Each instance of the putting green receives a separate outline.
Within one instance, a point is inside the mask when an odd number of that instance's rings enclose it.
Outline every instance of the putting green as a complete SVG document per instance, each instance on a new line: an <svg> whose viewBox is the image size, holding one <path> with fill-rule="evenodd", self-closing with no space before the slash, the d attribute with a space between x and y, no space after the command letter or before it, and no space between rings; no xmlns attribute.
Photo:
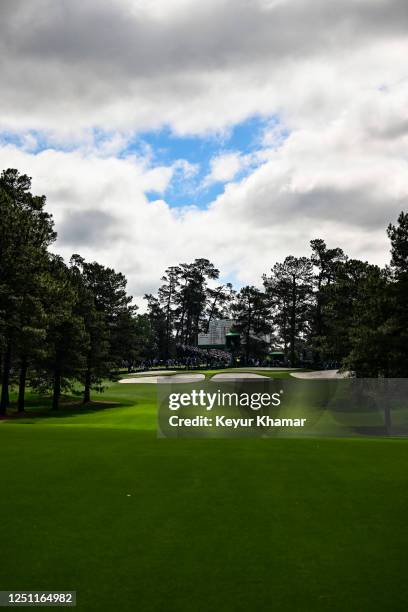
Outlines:
<svg viewBox="0 0 408 612"><path fill-rule="evenodd" d="M27 417L0 423L1 499L0 541L2 554L1 589L77 590L78 611L129 610L178 612L271 610L288 611L405 610L408 599L407 570L408 445L405 440L370 439L316 440L307 439L165 440L156 438L155 385L110 385L102 398L106 402L83 408L71 404L58 414L43 413L45 403L33 397Z"/></svg>

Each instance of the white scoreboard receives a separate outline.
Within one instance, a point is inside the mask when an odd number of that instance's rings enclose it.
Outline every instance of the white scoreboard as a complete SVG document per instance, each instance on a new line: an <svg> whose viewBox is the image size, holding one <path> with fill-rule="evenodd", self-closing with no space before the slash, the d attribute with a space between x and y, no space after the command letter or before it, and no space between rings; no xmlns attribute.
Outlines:
<svg viewBox="0 0 408 612"><path fill-rule="evenodd" d="M212 345L225 346L226 342L226 335L230 330L234 324L234 320L224 319L220 319L216 320L212 320L210 323L208 333L200 333L198 336L198 346L210 346Z"/></svg>

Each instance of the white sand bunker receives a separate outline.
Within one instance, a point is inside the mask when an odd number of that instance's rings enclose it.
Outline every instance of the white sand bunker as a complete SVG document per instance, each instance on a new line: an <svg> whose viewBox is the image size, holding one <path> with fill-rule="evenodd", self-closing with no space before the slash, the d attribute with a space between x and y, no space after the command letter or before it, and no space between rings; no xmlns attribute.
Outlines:
<svg viewBox="0 0 408 612"><path fill-rule="evenodd" d="M127 378L119 380L119 383L138 384L144 383L153 384L157 384L158 380L158 376L143 376L131 378Z"/></svg>
<svg viewBox="0 0 408 612"><path fill-rule="evenodd" d="M237 372L233 373L223 373L215 374L211 379L212 381L217 380L217 381L221 380L228 381L242 380L249 379L264 379L269 377L262 375L253 373L243 372Z"/></svg>
<svg viewBox="0 0 408 612"><path fill-rule="evenodd" d="M191 373L193 374L180 374L173 376L171 376L167 377L169 381L164 381L165 382L177 383L190 382L195 382L201 380L205 380L205 375L203 374L197 374ZM163 382L163 381L162 379L161 382Z"/></svg>
<svg viewBox="0 0 408 612"><path fill-rule="evenodd" d="M180 374L173 376L149 376L134 378L128 378L119 380L119 383L142 384L162 384L185 383L190 383L200 381L205 379L205 375L201 374Z"/></svg>
<svg viewBox="0 0 408 612"><path fill-rule="evenodd" d="M343 372L341 373L336 370L320 370L322 371L302 372L297 372L291 373L291 377L292 376L299 379L312 379L316 380L323 379L327 380L328 379L343 379L349 377L349 372Z"/></svg>

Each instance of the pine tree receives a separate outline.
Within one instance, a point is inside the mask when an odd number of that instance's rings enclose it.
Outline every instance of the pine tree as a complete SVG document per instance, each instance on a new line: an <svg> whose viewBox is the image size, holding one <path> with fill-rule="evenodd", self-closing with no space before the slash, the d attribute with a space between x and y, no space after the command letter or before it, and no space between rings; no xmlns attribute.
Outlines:
<svg viewBox="0 0 408 612"><path fill-rule="evenodd" d="M313 276L312 262L306 257L297 258L293 256L287 256L283 263L278 263L273 266L271 276L264 276L264 283L266 292L274 312L273 320L278 329L279 338L283 343L285 352L289 351L289 363L293 366L298 362L299 347L304 341L308 332L308 327L312 298Z"/></svg>
<svg viewBox="0 0 408 612"><path fill-rule="evenodd" d="M231 306L231 312L235 321L234 329L240 332L243 338L246 364L251 357L259 357L265 352L266 344L264 338L265 334L269 333L271 328L270 323L270 311L268 298L265 293L253 286L245 286L240 290Z"/></svg>
<svg viewBox="0 0 408 612"><path fill-rule="evenodd" d="M20 379L20 397L19 406L21 411L24 404L25 375L28 356L23 352L34 350L35 339L40 340L41 336L36 325L41 317L37 283L37 279L47 265L47 247L56 237L51 216L44 211L45 196L33 196L31 192L31 179L26 175L21 175L15 168L3 171L0 177L0 321L2 357L2 388L0 404L0 414L5 414L9 401L10 372L13 361L20 361L21 374ZM29 304L36 306L30 313Z"/></svg>
<svg viewBox="0 0 408 612"><path fill-rule="evenodd" d="M129 343L136 340L133 332L132 321L137 307L131 305L132 297L127 295L126 290L127 281L123 274L114 271L95 262L89 263L77 254L72 256L70 263L70 269L76 284L79 297L79 311L83 319L86 331L89 338L89 344L86 355L86 364L84 378L84 403L89 403L92 385L99 385L104 377L109 377L113 367L121 365L125 358L129 356ZM126 338L124 330L129 334Z"/></svg>

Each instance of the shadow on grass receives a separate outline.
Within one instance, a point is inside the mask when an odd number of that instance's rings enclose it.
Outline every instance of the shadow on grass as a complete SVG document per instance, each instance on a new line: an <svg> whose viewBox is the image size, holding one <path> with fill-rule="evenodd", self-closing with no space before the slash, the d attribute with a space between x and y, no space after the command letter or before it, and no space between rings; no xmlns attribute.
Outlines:
<svg viewBox="0 0 408 612"><path fill-rule="evenodd" d="M52 410L52 398L46 397L29 398L25 404L25 411L20 413L17 410L17 403L12 401L6 415L1 420L6 421L21 422L27 424L27 419L34 418L40 420L50 418L59 418L81 416L111 409L133 406L136 402L131 400L111 401L105 401L101 400L89 402L85 404L76 398L71 396L62 396L58 410ZM32 424L36 421L30 421Z"/></svg>

